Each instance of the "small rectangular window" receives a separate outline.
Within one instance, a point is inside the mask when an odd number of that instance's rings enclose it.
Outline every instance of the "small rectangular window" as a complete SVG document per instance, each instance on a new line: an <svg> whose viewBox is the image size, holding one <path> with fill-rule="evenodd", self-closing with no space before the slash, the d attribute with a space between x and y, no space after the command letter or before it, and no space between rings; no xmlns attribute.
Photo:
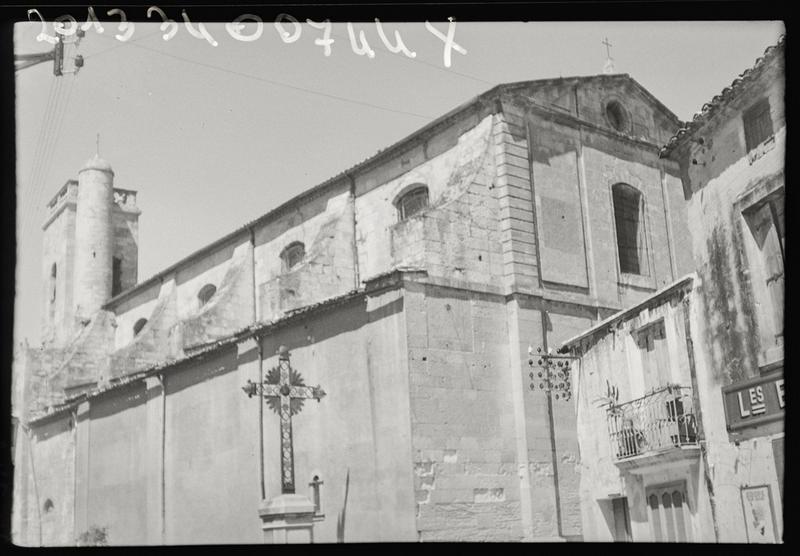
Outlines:
<svg viewBox="0 0 800 556"><path fill-rule="evenodd" d="M111 293L112 297L118 295L122 290L121 277L122 271L121 267L122 259L114 256L112 263L112 291Z"/></svg>
<svg viewBox="0 0 800 556"><path fill-rule="evenodd" d="M747 152L751 151L773 135L773 130L769 103L767 99L763 99L746 111L743 116L746 146Z"/></svg>

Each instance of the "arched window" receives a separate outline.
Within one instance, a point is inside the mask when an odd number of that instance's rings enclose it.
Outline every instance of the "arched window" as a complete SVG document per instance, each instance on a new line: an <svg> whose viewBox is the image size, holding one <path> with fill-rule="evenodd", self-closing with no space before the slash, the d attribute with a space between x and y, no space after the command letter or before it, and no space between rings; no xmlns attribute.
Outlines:
<svg viewBox="0 0 800 556"><path fill-rule="evenodd" d="M52 511L54 507L54 503L53 502L49 497L44 503L43 507L44 513L48 513Z"/></svg>
<svg viewBox="0 0 800 556"><path fill-rule="evenodd" d="M216 286L212 284L207 284L202 287L198 293L199 306L201 307L208 303L208 302L213 296L217 290Z"/></svg>
<svg viewBox="0 0 800 556"><path fill-rule="evenodd" d="M51 267L49 288L50 292L50 303L54 302L56 299L56 292L57 264L53 263Z"/></svg>
<svg viewBox="0 0 800 556"><path fill-rule="evenodd" d="M282 262L282 269L284 272L290 270L299 264L305 256L305 248L303 243L299 242L293 242L284 249L280 255Z"/></svg>
<svg viewBox="0 0 800 556"><path fill-rule="evenodd" d="M640 192L629 185L622 183L617 183L612 188L613 206L620 267L621 273L638 274L643 274L646 267L644 228L642 219L643 209L642 196Z"/></svg>
<svg viewBox="0 0 800 556"><path fill-rule="evenodd" d="M428 190L426 186L420 184L403 193L395 202L395 204L398 210L399 218L401 221L409 218L427 207L429 199Z"/></svg>
<svg viewBox="0 0 800 556"><path fill-rule="evenodd" d="M133 327L133 329L134 337L138 335L147 322L147 318L139 318L141 319L137 320Z"/></svg>

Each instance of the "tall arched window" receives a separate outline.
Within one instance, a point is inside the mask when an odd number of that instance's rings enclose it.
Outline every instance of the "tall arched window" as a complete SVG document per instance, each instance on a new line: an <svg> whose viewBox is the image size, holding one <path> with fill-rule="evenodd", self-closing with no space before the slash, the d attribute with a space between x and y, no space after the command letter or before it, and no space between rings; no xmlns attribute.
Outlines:
<svg viewBox="0 0 800 556"><path fill-rule="evenodd" d="M646 267L644 228L642 215L643 211L642 195L639 191L629 185L622 183L617 183L612 188L613 206L620 267L621 273L638 274L643 274Z"/></svg>
<svg viewBox="0 0 800 556"><path fill-rule="evenodd" d="M51 267L49 287L50 297L50 303L54 302L56 299L56 292L57 264L53 263Z"/></svg>
<svg viewBox="0 0 800 556"><path fill-rule="evenodd" d="M286 247L282 252L280 256L282 263L282 269L284 272L290 270L299 264L305 256L305 248L303 242L293 242Z"/></svg>
<svg viewBox="0 0 800 556"><path fill-rule="evenodd" d="M428 206L429 197L428 192L428 188L424 185L419 184L404 193L394 202L398 210L399 218L402 221L416 214Z"/></svg>
<svg viewBox="0 0 800 556"><path fill-rule="evenodd" d="M141 319L137 320L133 327L133 329L134 337L138 335L146 324L148 319L144 318L139 318Z"/></svg>
<svg viewBox="0 0 800 556"><path fill-rule="evenodd" d="M216 286L212 284L207 284L202 287L198 293L199 306L201 307L208 303L208 302L213 296L217 290Z"/></svg>

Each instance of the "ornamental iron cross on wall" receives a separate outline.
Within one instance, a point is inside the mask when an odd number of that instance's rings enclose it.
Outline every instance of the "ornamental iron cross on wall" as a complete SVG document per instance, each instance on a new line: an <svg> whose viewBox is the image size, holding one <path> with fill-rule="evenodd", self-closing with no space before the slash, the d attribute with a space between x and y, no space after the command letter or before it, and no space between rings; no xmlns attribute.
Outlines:
<svg viewBox="0 0 800 556"><path fill-rule="evenodd" d="M268 371L262 383L254 383L248 380L246 385L242 387L249 398L257 394L261 394L271 409L280 415L281 428L281 462L282 494L295 494L294 462L293 453L292 425L291 418L302 410L305 399L315 399L319 402L326 394L319 385L312 387L306 386L300 373L291 368L289 361L289 349L281 345L278 350L279 364Z"/></svg>

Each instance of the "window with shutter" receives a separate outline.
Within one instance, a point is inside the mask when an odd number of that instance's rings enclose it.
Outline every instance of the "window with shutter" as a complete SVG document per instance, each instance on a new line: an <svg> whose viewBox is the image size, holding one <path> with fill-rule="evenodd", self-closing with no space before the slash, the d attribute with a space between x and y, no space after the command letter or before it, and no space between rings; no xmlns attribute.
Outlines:
<svg viewBox="0 0 800 556"><path fill-rule="evenodd" d="M671 380L668 350L666 339L664 320L662 319L637 331L637 341L642 358L642 366L644 375L645 389L649 391L667 385Z"/></svg>
<svg viewBox="0 0 800 556"><path fill-rule="evenodd" d="M769 294L776 342L781 344L783 340L784 312L784 287L785 239L784 198L782 194L777 194L748 208L743 213L761 255L765 279L765 286Z"/></svg>
<svg viewBox="0 0 800 556"><path fill-rule="evenodd" d="M745 134L746 149L749 152L774 135L773 130L769 103L766 98L758 102L744 113L743 118Z"/></svg>
<svg viewBox="0 0 800 556"><path fill-rule="evenodd" d="M643 205L641 193L630 185L619 183L612 186L612 197L616 235L618 249L620 272L622 273L642 275L647 274L646 249L643 220Z"/></svg>

